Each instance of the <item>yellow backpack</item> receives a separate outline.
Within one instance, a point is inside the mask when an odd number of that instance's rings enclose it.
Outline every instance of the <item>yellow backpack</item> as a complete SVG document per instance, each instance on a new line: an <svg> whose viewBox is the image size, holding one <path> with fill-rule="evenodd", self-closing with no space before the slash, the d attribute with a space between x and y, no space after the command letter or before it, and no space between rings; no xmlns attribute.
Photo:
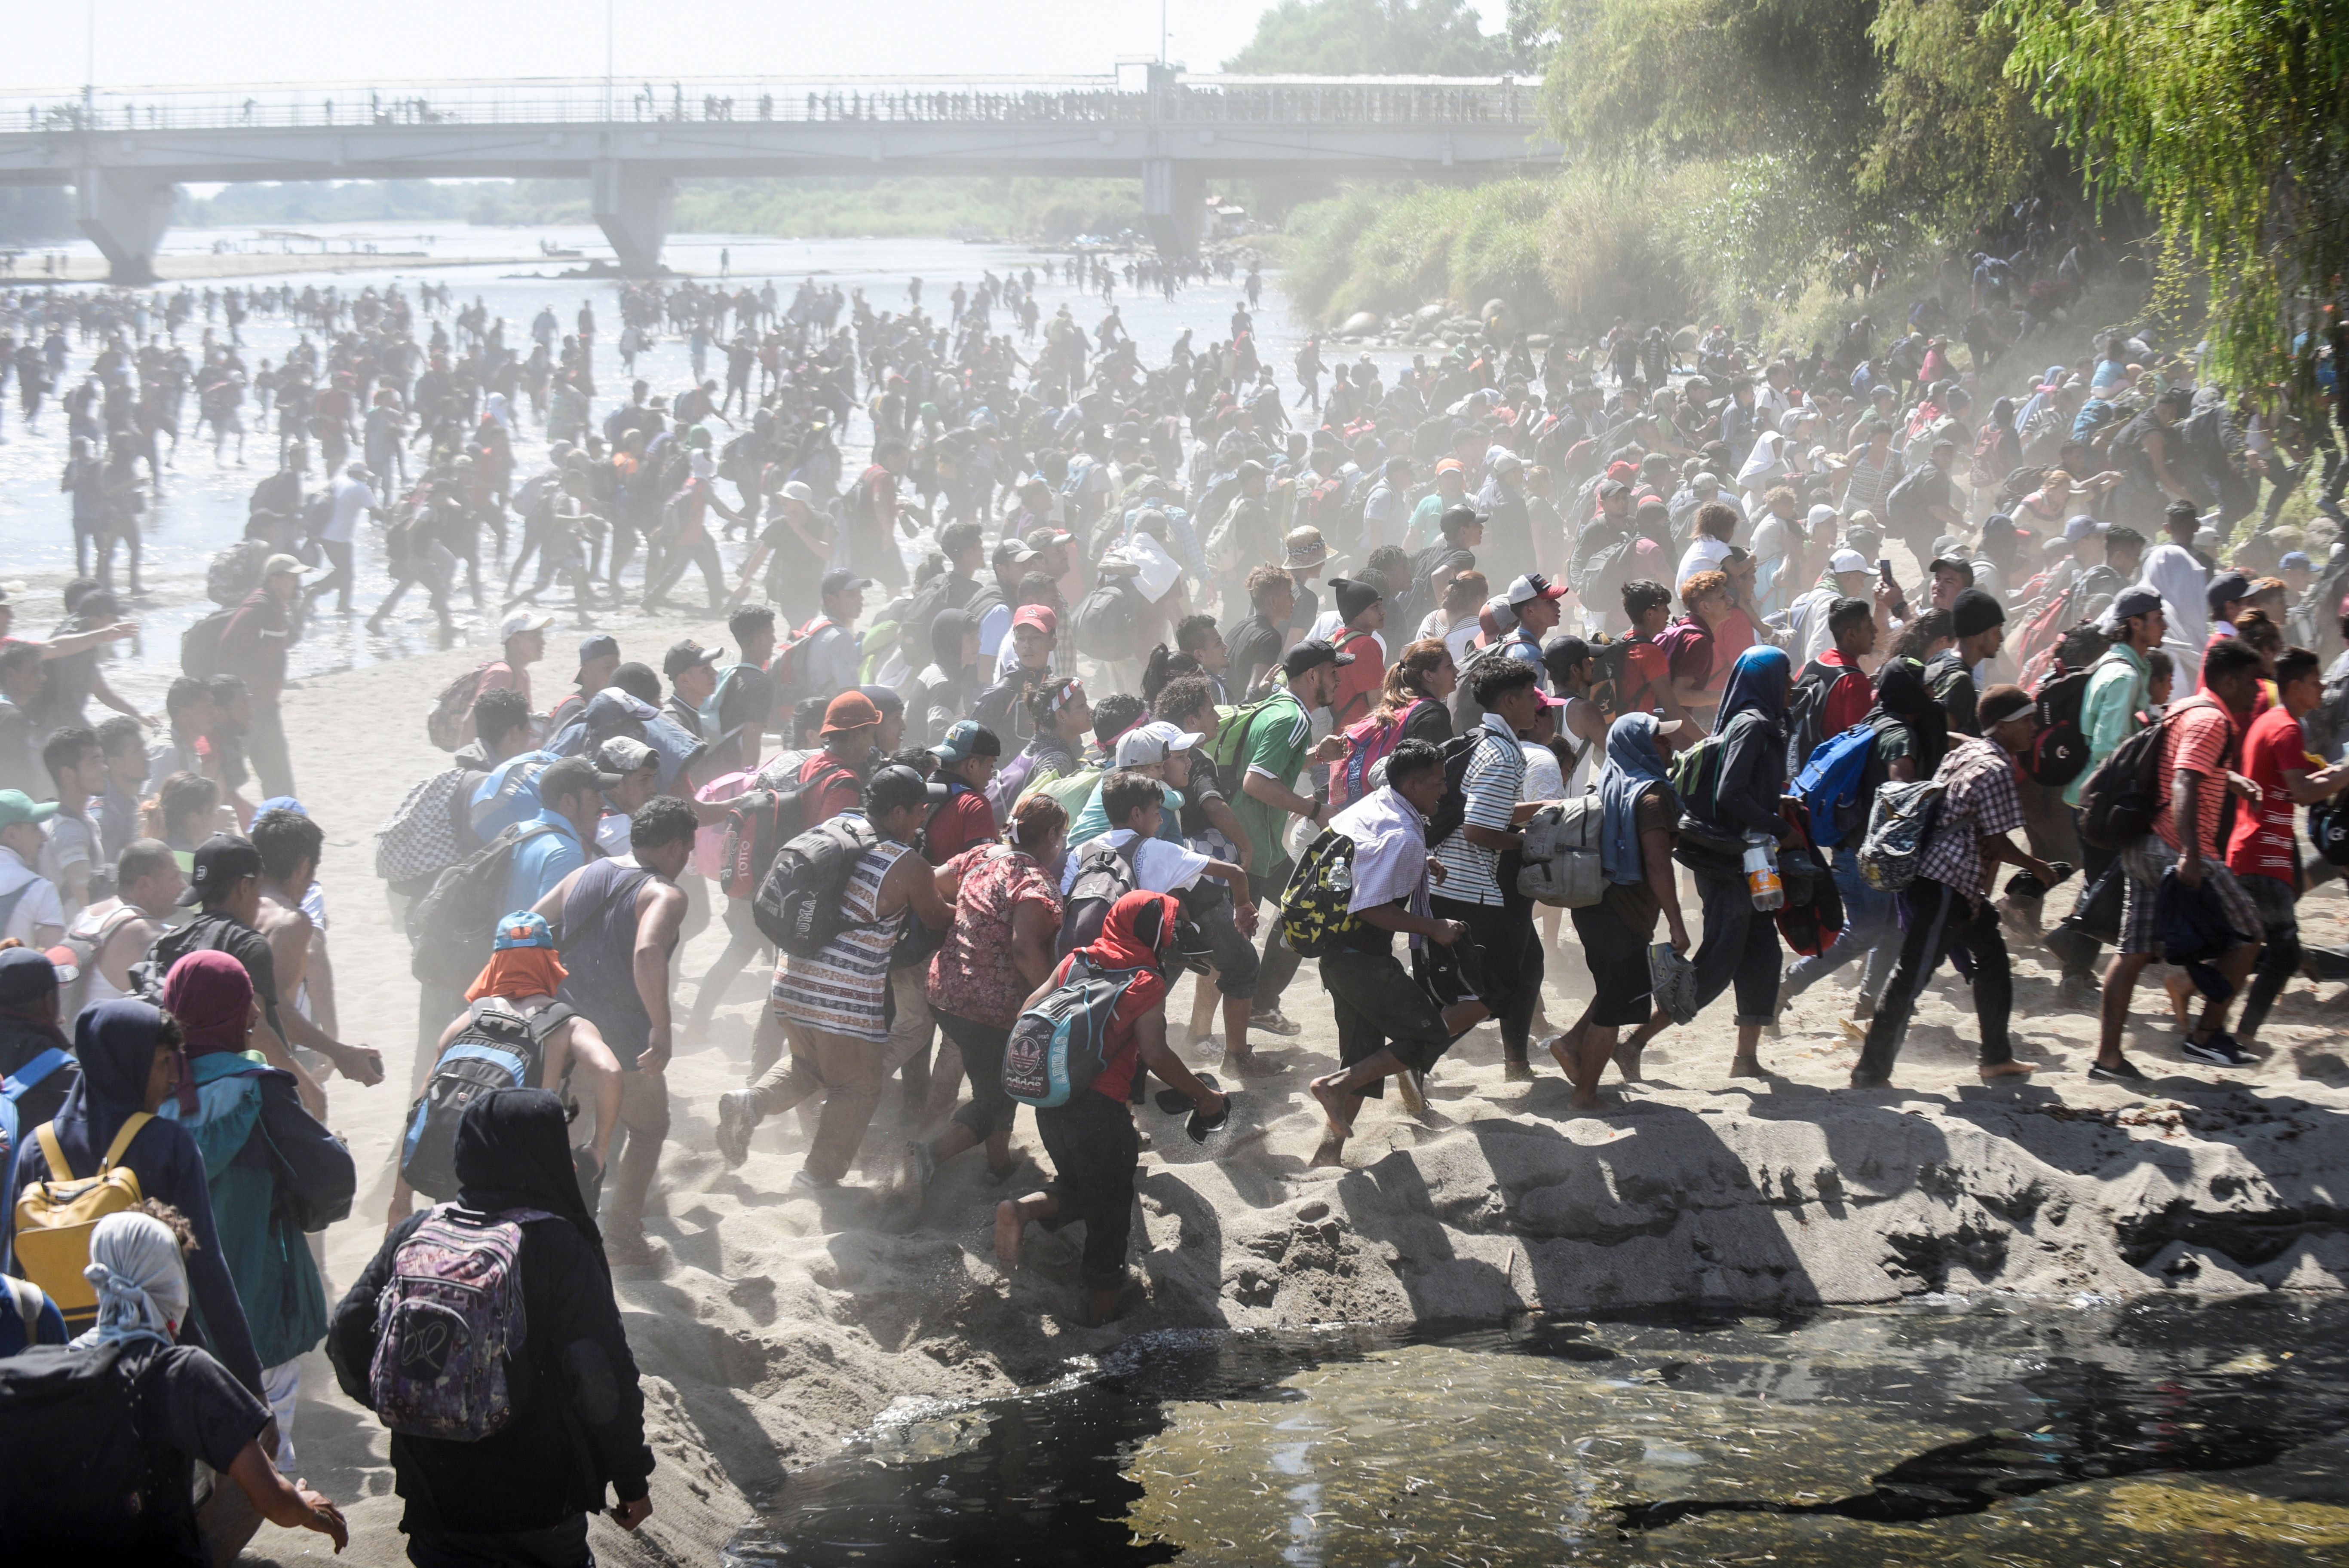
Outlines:
<svg viewBox="0 0 2349 1568"><path fill-rule="evenodd" d="M93 1177L74 1178L50 1122L35 1133L52 1177L26 1187L17 1201L15 1253L19 1271L49 1295L74 1334L90 1327L97 1318L97 1292L82 1273L88 1264L91 1232L105 1216L138 1208L143 1198L136 1173L118 1164L140 1130L153 1118L143 1110L129 1117L116 1135Z"/></svg>

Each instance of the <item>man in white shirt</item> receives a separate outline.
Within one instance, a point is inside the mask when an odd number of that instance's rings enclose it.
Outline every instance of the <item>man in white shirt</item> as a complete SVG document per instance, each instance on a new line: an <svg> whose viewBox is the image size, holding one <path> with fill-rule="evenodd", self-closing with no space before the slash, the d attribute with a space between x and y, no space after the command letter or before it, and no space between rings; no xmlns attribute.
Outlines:
<svg viewBox="0 0 2349 1568"><path fill-rule="evenodd" d="M342 614L353 612L352 590L355 584L354 546L360 518L366 515L380 515L369 471L363 462L352 462L331 485L329 518L317 537L334 570L305 591L305 611L331 589L338 592L337 609Z"/></svg>
<svg viewBox="0 0 2349 1568"><path fill-rule="evenodd" d="M1413 507L1410 492L1413 473L1409 459L1398 457L1388 459L1379 480L1373 484L1363 504L1361 536L1367 552L1385 545L1403 546Z"/></svg>
<svg viewBox="0 0 2349 1568"><path fill-rule="evenodd" d="M36 804L20 789L0 789L0 938L16 937L26 946L44 950L60 942L66 924L62 903L55 886L35 870L47 842L43 827L59 810L55 802Z"/></svg>
<svg viewBox="0 0 2349 1568"><path fill-rule="evenodd" d="M1836 645L1829 622L1829 614L1838 601L1850 597L1867 601L1871 598L1871 571L1868 561L1857 551L1847 548L1837 551L1828 562L1833 585L1820 584L1801 594L1789 609L1789 653L1797 673Z"/></svg>

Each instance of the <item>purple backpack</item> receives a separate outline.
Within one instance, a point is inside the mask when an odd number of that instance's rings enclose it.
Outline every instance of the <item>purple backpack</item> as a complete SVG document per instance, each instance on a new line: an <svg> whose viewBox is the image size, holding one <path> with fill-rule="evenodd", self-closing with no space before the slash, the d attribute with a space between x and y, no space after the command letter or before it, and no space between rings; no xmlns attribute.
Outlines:
<svg viewBox="0 0 2349 1568"><path fill-rule="evenodd" d="M460 1222L445 1204L431 1211L401 1245L394 1259L392 1278L378 1297L378 1342L370 1367L370 1402L388 1429L412 1437L476 1442L500 1430L513 1415L507 1364L523 1345L527 1325L517 1261L524 1222L555 1216L529 1208L505 1211L483 1225Z"/></svg>

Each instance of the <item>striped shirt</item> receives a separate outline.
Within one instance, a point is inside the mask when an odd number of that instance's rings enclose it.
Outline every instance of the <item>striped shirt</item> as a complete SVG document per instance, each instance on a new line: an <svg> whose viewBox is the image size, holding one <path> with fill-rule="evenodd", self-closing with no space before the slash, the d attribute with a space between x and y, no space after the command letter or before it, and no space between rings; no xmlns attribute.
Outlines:
<svg viewBox="0 0 2349 1568"><path fill-rule="evenodd" d="M1478 745L1468 764L1463 780L1464 799L1463 826L1440 845L1435 854L1447 873L1435 889L1438 897L1459 903L1497 907L1506 902L1497 878L1501 851L1470 842L1465 830L1472 825L1503 832L1512 831L1526 775L1526 760L1515 732L1500 716L1487 712L1478 733Z"/></svg>
<svg viewBox="0 0 2349 1568"><path fill-rule="evenodd" d="M779 1019L812 1029L882 1044L889 1038L888 996L891 956L907 919L906 910L883 920L877 914L882 881L897 860L910 851L908 845L886 840L860 858L849 879L843 899L843 914L850 924L812 958L786 953L773 977L771 999Z"/></svg>

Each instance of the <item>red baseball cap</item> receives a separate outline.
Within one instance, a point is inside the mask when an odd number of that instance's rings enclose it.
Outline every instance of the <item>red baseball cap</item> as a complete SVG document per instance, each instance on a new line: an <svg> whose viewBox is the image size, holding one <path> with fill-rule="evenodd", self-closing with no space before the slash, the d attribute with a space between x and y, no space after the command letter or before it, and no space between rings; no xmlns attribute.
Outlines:
<svg viewBox="0 0 2349 1568"><path fill-rule="evenodd" d="M1050 636L1057 635L1057 616L1049 606L1031 604L1022 607L1014 613L1011 623L1014 628L1025 625L1036 627Z"/></svg>

